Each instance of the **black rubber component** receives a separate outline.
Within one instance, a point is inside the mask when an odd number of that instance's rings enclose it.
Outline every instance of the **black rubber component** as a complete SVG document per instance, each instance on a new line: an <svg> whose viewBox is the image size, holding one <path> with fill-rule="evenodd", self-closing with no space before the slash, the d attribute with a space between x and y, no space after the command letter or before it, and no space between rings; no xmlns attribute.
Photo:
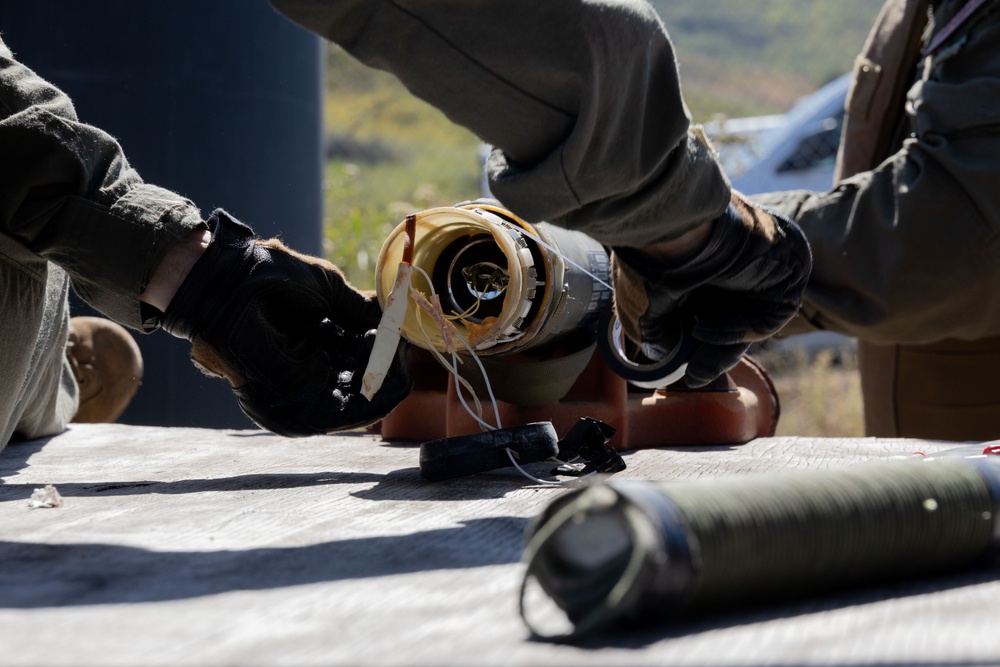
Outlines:
<svg viewBox="0 0 1000 667"><path fill-rule="evenodd" d="M484 472L511 466L511 461L506 450L511 448L519 465L552 459L558 454L558 438L551 422L536 422L472 435L440 439L421 443L419 460L421 476L430 481L436 481Z"/></svg>
<svg viewBox="0 0 1000 667"><path fill-rule="evenodd" d="M682 325L678 325L675 330L676 341L670 356L660 361L636 361L628 358L624 349L616 335L616 327L620 327L613 309L609 308L602 313L598 326L597 342L599 351L608 367L618 375L631 383L644 388L662 388L681 378L670 378L673 374L686 364L694 349L694 340Z"/></svg>

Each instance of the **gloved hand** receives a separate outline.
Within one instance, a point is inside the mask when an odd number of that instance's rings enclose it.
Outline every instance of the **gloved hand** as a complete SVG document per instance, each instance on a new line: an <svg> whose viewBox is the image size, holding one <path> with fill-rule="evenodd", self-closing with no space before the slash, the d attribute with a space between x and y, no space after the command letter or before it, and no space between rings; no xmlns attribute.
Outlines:
<svg viewBox="0 0 1000 667"><path fill-rule="evenodd" d="M209 219L213 240L186 278L164 314L162 327L172 334L192 341L192 360L207 374L227 378L244 412L258 425L284 436L307 436L367 425L386 415L409 393L412 383L404 368L402 344L385 382L370 402L359 393L381 312L376 299L354 290L335 266L325 260L296 253L274 239L265 241L255 238L252 230L218 209Z"/></svg>
<svg viewBox="0 0 1000 667"><path fill-rule="evenodd" d="M734 190L729 208L715 220L706 245L692 256L675 262L656 261L633 248L614 248L612 255L612 276L615 288L615 307L625 334L651 362L659 361L669 356L671 345L677 340L676 327L684 327L696 342L683 380L691 388L703 387L736 365L750 344L774 334L797 313L811 268L811 254L806 237L794 222L751 203Z"/></svg>

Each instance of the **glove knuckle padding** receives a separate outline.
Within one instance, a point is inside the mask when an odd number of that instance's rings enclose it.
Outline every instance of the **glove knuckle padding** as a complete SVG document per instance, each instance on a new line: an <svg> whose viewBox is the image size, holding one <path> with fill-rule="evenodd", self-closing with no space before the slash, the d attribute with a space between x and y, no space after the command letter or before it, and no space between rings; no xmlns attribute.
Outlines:
<svg viewBox="0 0 1000 667"><path fill-rule="evenodd" d="M371 349L363 334L377 326L381 312L376 301L357 292L330 262L291 251L277 240L259 241L248 228L217 210L212 244L190 273L165 314L163 326L173 334L197 341L197 364L230 380L242 410L258 424L280 435L305 436L365 425L382 417L408 393L410 384L399 353L383 390L370 403L359 394L361 375Z"/></svg>
<svg viewBox="0 0 1000 667"><path fill-rule="evenodd" d="M325 311L326 302L311 291L300 289L296 284L273 284L259 287L238 312L232 313L232 326L225 342L233 359L245 369L245 374L250 380L263 386L290 387L312 379L308 384L316 384L316 378L308 378L327 368L313 332L309 332L309 315L319 316Z"/></svg>
<svg viewBox="0 0 1000 667"><path fill-rule="evenodd" d="M645 348L666 330L666 319L680 319L690 327L693 337L703 344L692 356L687 373L689 383L699 382L716 369L721 368L717 375L732 367L749 344L772 335L793 317L799 308L811 267L811 256L805 236L793 222L771 211L752 204L735 191L730 206L715 222L706 245L688 259L672 264L656 263L633 249L616 249L613 277L616 281L615 305L626 334L632 339L638 333ZM621 293L621 285L627 286L629 292Z"/></svg>
<svg viewBox="0 0 1000 667"><path fill-rule="evenodd" d="M350 316L342 318L339 324L350 330L362 333L376 326L382 314L373 293L365 294L350 286L340 269L330 262L322 258L306 255L290 249L277 239L269 239L257 242L257 248L269 250L275 261L280 261L306 275L302 276L313 289L324 297L331 311L349 313Z"/></svg>

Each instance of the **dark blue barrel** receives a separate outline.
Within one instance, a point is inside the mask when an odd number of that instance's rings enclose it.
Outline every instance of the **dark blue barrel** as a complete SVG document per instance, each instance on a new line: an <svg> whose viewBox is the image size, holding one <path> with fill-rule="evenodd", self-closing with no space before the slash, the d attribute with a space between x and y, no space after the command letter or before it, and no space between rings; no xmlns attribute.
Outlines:
<svg viewBox="0 0 1000 667"><path fill-rule="evenodd" d="M103 0L99 2L0 0L0 32L19 60L67 92L74 101L80 119L107 131L119 139L131 163L146 181L180 192L207 212L222 206L263 235L279 235L293 248L312 254L321 253L322 225L322 42L277 14L265 0ZM189 344L161 332L138 337L146 365L144 384L121 421L126 423L230 428L252 426L237 406L224 381L205 378L189 363ZM73 305L77 314L87 309Z"/></svg>

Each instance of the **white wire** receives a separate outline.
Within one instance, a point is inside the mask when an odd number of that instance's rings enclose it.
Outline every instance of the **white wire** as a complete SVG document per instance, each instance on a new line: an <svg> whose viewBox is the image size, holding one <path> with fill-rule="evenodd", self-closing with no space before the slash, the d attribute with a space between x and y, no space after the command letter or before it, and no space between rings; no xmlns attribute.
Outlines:
<svg viewBox="0 0 1000 667"><path fill-rule="evenodd" d="M485 431L497 429L482 419L482 407L477 395L467 380L459 375L457 371L457 355L453 353L451 365L440 352L431 343L422 324L419 324L421 336L437 362L449 372L454 377L456 384L456 391L460 401L467 412ZM466 402L459 388L459 383L469 391L477 405L475 413ZM418 319L422 316L418 309L417 314Z"/></svg>
<svg viewBox="0 0 1000 667"><path fill-rule="evenodd" d="M446 367L455 379L456 392L463 407L475 421L488 430L497 430L502 428L499 409L489 378L481 361L465 338L456 334L455 338L459 340L469 353L476 363L483 377L491 403L496 421L496 426L492 426L486 422L469 407L461 391L460 378L457 367L457 360L456 353L452 353L452 363L450 367ZM418 266L412 266L426 279L432 298L436 293L430 277L425 270ZM429 348L436 352L426 335L421 326L421 332ZM475 393L469 385L468 389L475 398ZM438 353L439 361L444 359ZM415 289L411 284L410 289Z"/></svg>
<svg viewBox="0 0 1000 667"><path fill-rule="evenodd" d="M474 351L469 343L460 336L456 336L467 350L477 365L484 380L497 423L496 429L502 429L498 404L496 399L488 376L484 366L479 357ZM457 363L457 356L453 352L453 371L457 381L458 376ZM456 384L457 393L464 406L465 404L464 399ZM467 386L471 394L476 395L471 386Z"/></svg>
<svg viewBox="0 0 1000 667"><path fill-rule="evenodd" d="M453 366L450 372L454 375L455 381L456 393L460 402L468 414L486 430L499 430L501 427L500 419L495 400L493 402L494 413L497 422L496 426L491 425L481 418L478 414L474 413L468 404L462 392L459 383L459 377L457 367L457 353L452 353ZM478 406L478 400L473 389L464 382L463 383L476 400ZM489 382L487 378L487 387Z"/></svg>
<svg viewBox="0 0 1000 667"><path fill-rule="evenodd" d="M518 227L517 230L565 261L566 262L582 271L589 276L595 281L606 287L614 292L614 287L600 278L584 267L572 260L557 249L544 241L536 235L526 229Z"/></svg>
<svg viewBox="0 0 1000 667"><path fill-rule="evenodd" d="M557 486L561 486L565 485L563 481L545 480L535 477L529 473L518 464L515 458L513 450L508 447L505 450L510 460L514 466L522 475L535 482L542 485Z"/></svg>
<svg viewBox="0 0 1000 667"><path fill-rule="evenodd" d="M584 480L598 474L596 471L588 473L572 480L565 481L553 480L544 480L534 476L529 473L518 464L515 457L515 452L509 447L505 449L507 454L515 468L525 477L541 485L558 486L571 486L580 484Z"/></svg>
<svg viewBox="0 0 1000 667"><path fill-rule="evenodd" d="M420 332L435 360L453 376L456 384L456 393L465 410L485 431L496 430L497 428L483 420L481 404L475 392L467 380L459 375L457 369L457 355L453 353L451 366L441 353L434 348L421 324ZM459 386L459 382L469 391L475 401L477 410L473 411L466 401Z"/></svg>
<svg viewBox="0 0 1000 667"><path fill-rule="evenodd" d="M452 363L449 369L444 358L434 347L421 326L420 330L425 342L438 361L444 365L454 377L456 393L463 408L480 426L487 430L497 430L502 428L499 408L487 373L479 357L465 338L456 333L455 337L461 342L477 365L482 375L491 403L496 421L496 427L489 424L469 406L462 392L463 383L479 405L479 401L474 390L458 373L457 361L457 353L451 352ZM519 465L515 458L513 450L508 446L505 450L512 464L526 478L538 484L548 486L566 486L569 482L553 480L543 480L532 475ZM610 288L611 286L571 260L567 258L556 250L533 235L528 234L529 237L581 270L598 282ZM421 274L427 282L432 297L436 294L431 278L423 268L414 265L413 268ZM591 473L579 479L591 476L595 473ZM411 284L408 289L416 291Z"/></svg>

